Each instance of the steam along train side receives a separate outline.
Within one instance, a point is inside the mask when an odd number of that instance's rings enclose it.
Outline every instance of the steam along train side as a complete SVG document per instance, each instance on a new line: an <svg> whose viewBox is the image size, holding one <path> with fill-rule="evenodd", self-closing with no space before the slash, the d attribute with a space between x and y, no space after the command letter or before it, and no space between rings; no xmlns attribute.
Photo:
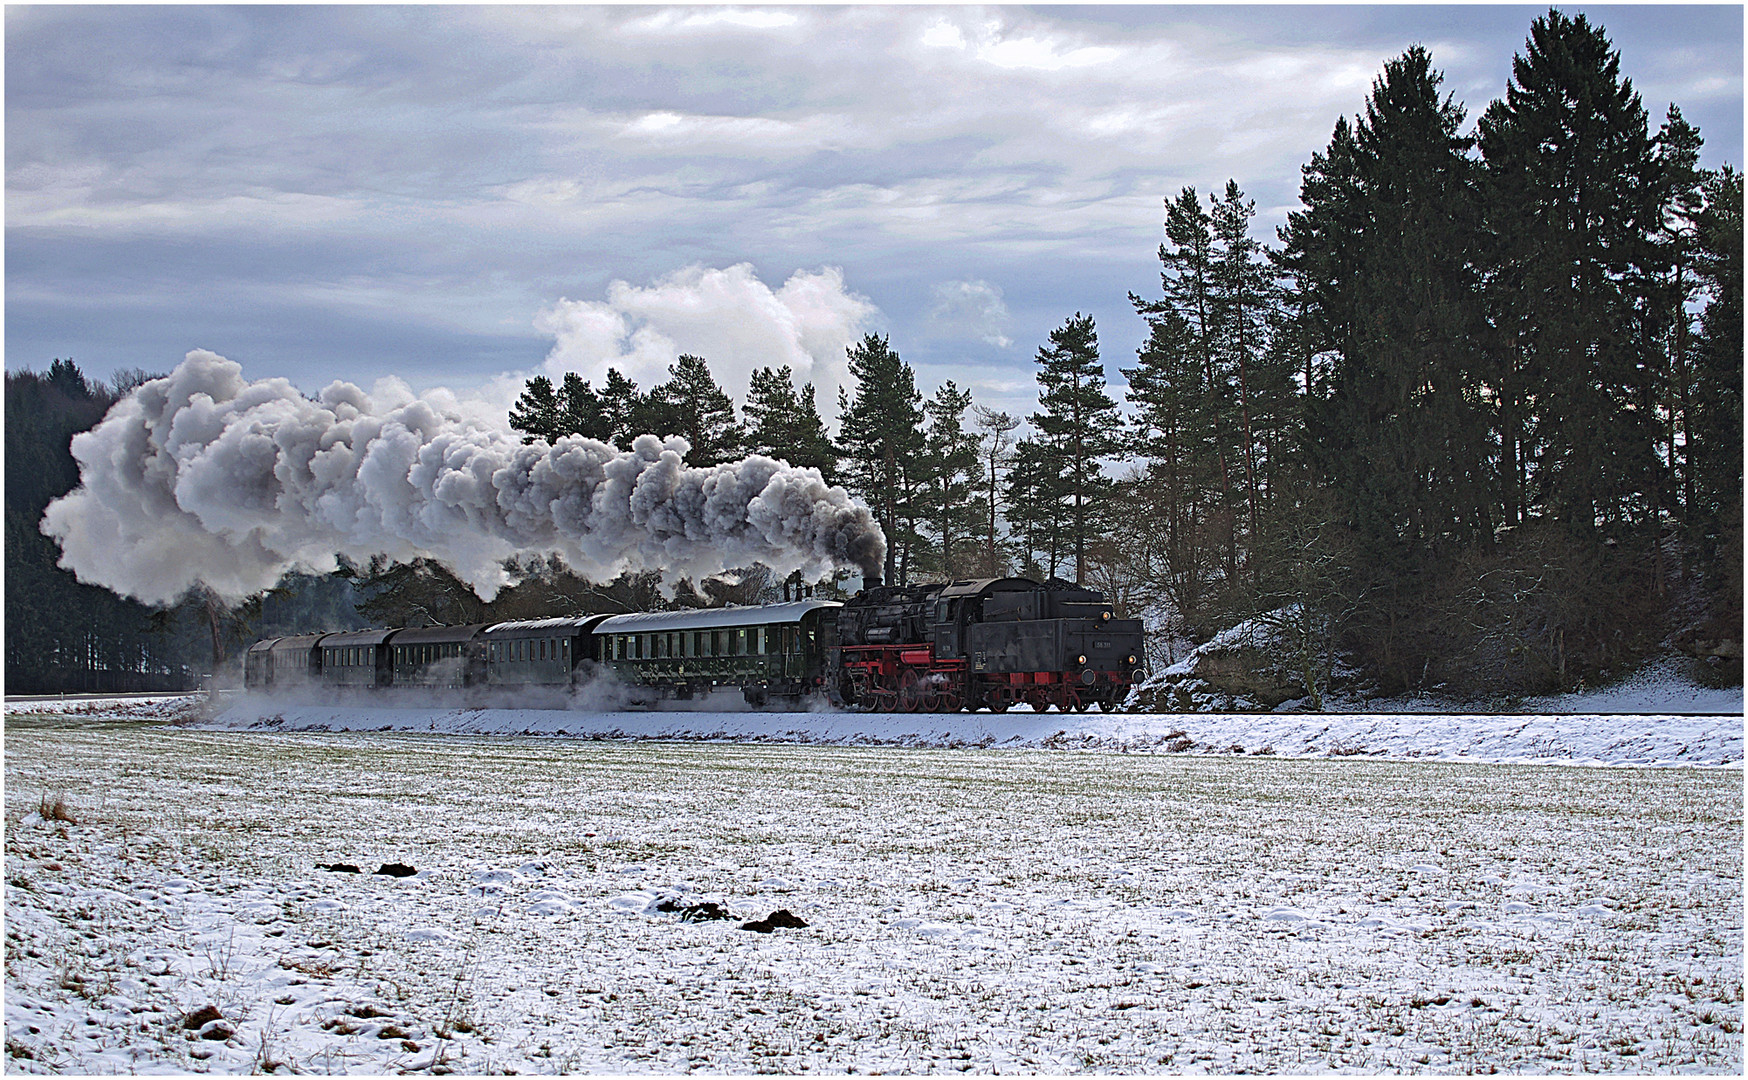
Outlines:
<svg viewBox="0 0 1748 1080"><path fill-rule="evenodd" d="M1116 710L1140 676L1141 622L1116 618L1100 592L1056 581L1002 578L911 586L871 585L845 603L811 599L767 605L301 635L257 641L244 656L245 687L268 692L322 689L478 692L541 688L569 690L609 672L640 701L699 698L726 688L738 688L748 704L798 707L811 695L860 711L954 711L986 707L998 712L1022 703L1038 708Z"/></svg>

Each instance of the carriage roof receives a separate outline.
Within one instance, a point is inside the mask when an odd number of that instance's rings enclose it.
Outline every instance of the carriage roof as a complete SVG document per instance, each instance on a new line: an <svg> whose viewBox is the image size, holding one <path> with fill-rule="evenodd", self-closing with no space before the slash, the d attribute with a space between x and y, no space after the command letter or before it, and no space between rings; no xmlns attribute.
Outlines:
<svg viewBox="0 0 1748 1080"><path fill-rule="evenodd" d="M840 608L841 604L835 601L810 599L775 604L618 615L601 622L593 631L597 634L637 633L729 628L775 624L795 624L814 611Z"/></svg>

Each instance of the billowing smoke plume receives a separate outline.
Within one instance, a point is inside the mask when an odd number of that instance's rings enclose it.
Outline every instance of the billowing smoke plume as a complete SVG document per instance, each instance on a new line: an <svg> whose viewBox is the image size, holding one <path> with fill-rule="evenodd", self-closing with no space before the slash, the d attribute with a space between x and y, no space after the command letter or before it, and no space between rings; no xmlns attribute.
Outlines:
<svg viewBox="0 0 1748 1080"><path fill-rule="evenodd" d="M659 570L670 580L761 562L777 571L818 577L840 567L874 571L884 558L885 538L867 510L811 471L761 457L705 468L683 466L684 439L641 436L629 453L583 437L523 445L512 435L414 401L378 412L360 388L336 381L311 402L283 378L246 382L238 365L210 352L194 351L167 377L144 384L117 404L98 426L72 440L83 484L48 508L41 528L63 546L62 564L84 581L153 603L172 603L198 582L233 601L271 586L289 569L332 570L339 554L361 562L378 553L403 562L422 555L439 559L488 600L508 581L501 560L520 553L555 552L574 570L603 581L627 570Z"/></svg>

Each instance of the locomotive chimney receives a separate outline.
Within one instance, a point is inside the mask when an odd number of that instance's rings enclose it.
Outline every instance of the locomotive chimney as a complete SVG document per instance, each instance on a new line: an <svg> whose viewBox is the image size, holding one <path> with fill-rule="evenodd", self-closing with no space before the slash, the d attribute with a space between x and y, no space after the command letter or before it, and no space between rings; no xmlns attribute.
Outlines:
<svg viewBox="0 0 1748 1080"><path fill-rule="evenodd" d="M878 573L864 574L864 591L875 589L881 587L882 580Z"/></svg>

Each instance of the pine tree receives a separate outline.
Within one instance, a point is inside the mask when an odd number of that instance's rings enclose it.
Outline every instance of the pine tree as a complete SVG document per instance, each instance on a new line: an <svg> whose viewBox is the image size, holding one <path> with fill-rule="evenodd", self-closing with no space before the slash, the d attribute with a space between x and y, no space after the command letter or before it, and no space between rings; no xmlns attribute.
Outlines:
<svg viewBox="0 0 1748 1080"><path fill-rule="evenodd" d="M971 405L970 391L960 389L948 379L923 406L927 418L920 502L931 539L936 542L935 555L941 575L950 580L964 576L976 560L971 543L978 524L979 508L973 498L973 487L979 471L979 438L964 429L964 414Z"/></svg>
<svg viewBox="0 0 1748 1080"><path fill-rule="evenodd" d="M1657 400L1639 402L1639 407L1657 413L1661 423L1658 463L1661 472L1655 492L1657 513L1674 512L1685 525L1693 496L1692 463L1693 320L1688 308L1697 298L1702 284L1694 271L1700 218L1705 202L1702 188L1706 174L1699 166L1699 154L1703 141L1698 131L1684 120L1679 108L1671 103L1653 150L1660 177L1668 192L1668 207L1654 240L1661 252L1659 262L1667 269L1660 282L1661 294L1655 301L1665 307L1664 338L1654 385L1647 380L1646 390L1655 389Z"/></svg>
<svg viewBox="0 0 1748 1080"><path fill-rule="evenodd" d="M1263 471L1269 463L1263 421L1278 413L1274 400L1287 384L1273 373L1272 331L1278 302L1272 272L1260 244L1249 236L1249 226L1255 212L1254 201L1246 199L1235 181L1228 181L1223 198L1214 203L1210 217L1218 253L1213 265L1216 337L1210 345L1236 411L1232 428L1239 440L1235 456L1242 465L1248 545L1254 546L1261 530Z"/></svg>
<svg viewBox="0 0 1748 1080"><path fill-rule="evenodd" d="M998 540L998 523L1002 502L1001 470L1012 465L1012 433L1020 424L1021 420L1004 412L992 410L982 406L972 406L978 433L979 477L979 491L983 504L983 533L985 541L980 572L987 577L1003 576L1006 572L1006 560Z"/></svg>
<svg viewBox="0 0 1748 1080"><path fill-rule="evenodd" d="M1315 458L1358 530L1410 564L1444 543L1490 539L1493 522L1489 428L1482 387L1483 361L1477 262L1479 237L1473 167L1468 158L1461 106L1438 92L1442 78L1417 46L1387 65L1351 134L1340 124L1324 162L1337 162L1345 175L1308 181L1301 197L1308 210L1289 218L1285 265L1300 276L1300 286L1329 339L1317 343L1335 355L1321 391L1309 404L1308 435Z"/></svg>
<svg viewBox="0 0 1748 1080"><path fill-rule="evenodd" d="M1464 109L1446 94L1428 53L1418 46L1386 64L1355 123L1338 122L1327 149L1304 170L1300 212L1290 215L1278 264L1299 288L1279 327L1284 349L1297 350L1304 391L1304 460L1289 463L1282 488L1293 493L1270 516L1274 534L1260 539L1257 606L1317 615L1320 625L1350 624L1360 657L1385 681L1414 686L1446 656L1448 614L1437 606L1464 550L1490 545L1499 513L1491 408L1502 395L1497 379L1491 387L1480 276L1482 249L1476 170L1463 130Z"/></svg>
<svg viewBox="0 0 1748 1080"><path fill-rule="evenodd" d="M748 439L753 451L786 461L798 467L818 469L829 482L834 482L837 456L816 406L814 386L809 382L798 393L794 387L791 369L785 366L779 369L761 368L753 372L743 412L751 425Z"/></svg>
<svg viewBox="0 0 1748 1080"><path fill-rule="evenodd" d="M1061 466L1062 452L1046 436L1036 434L1016 442L1006 485L1009 523L1019 540L1021 571L1035 578L1057 578L1061 561L1068 547L1069 519L1064 507L1068 492Z"/></svg>
<svg viewBox="0 0 1748 1080"><path fill-rule="evenodd" d="M1659 175L1645 111L1602 29L1554 10L1533 22L1525 54L1516 57L1505 97L1489 106L1477 129L1488 183L1489 232L1496 247L1491 309L1505 340L1507 409L1524 414L1505 435L1522 448L1508 451L1534 505L1584 535L1645 519L1656 480L1656 420L1637 405L1656 394L1646 383L1656 370L1656 323L1669 317L1662 305L1646 304L1647 280L1659 272L1655 237L1669 194Z"/></svg>
<svg viewBox="0 0 1748 1080"><path fill-rule="evenodd" d="M609 443L613 442L613 433L607 421L600 396L594 391L590 383L574 372L567 372L557 392L558 426L561 434L581 436Z"/></svg>
<svg viewBox="0 0 1748 1080"><path fill-rule="evenodd" d="M1134 483L1139 495L1131 504L1146 511L1159 542L1161 583L1179 615L1187 622L1197 622L1219 561L1216 543L1208 528L1221 493L1217 430L1218 415L1196 352L1194 330L1183 314L1168 304L1143 301L1131 294L1131 299L1149 320L1149 337L1138 351L1137 367L1121 369L1128 383L1126 398L1135 409L1128 445L1143 467L1143 474Z"/></svg>
<svg viewBox="0 0 1748 1080"><path fill-rule="evenodd" d="M1050 334L1050 343L1037 353L1040 411L1029 418L1043 439L1036 445L1053 448L1063 482L1068 515L1066 540L1074 555L1076 582L1084 580L1086 547L1100 523L1101 497L1111 489L1111 480L1100 471L1100 459L1119 452L1121 419L1115 402L1109 397L1092 316L1077 313Z"/></svg>
<svg viewBox="0 0 1748 1080"><path fill-rule="evenodd" d="M854 400L841 387L839 394L841 468L851 490L866 500L889 538L884 578L889 584L908 581L909 558L916 542L912 501L916 459L923 449L921 395L916 387L914 371L891 349L887 338L869 334L847 353L848 368L857 385Z"/></svg>
<svg viewBox="0 0 1748 1080"><path fill-rule="evenodd" d="M596 396L599 404L602 430L605 434L604 440L623 450L629 450L633 439L638 435L646 432L637 428L635 421L639 415L644 398L635 382L625 376L615 368L609 367L602 387Z"/></svg>
<svg viewBox="0 0 1748 1080"><path fill-rule="evenodd" d="M670 379L654 388L636 404L629 418L630 427L661 436L680 434L692 444L685 460L689 466L706 466L737 459L745 453L745 432L736 420L732 399L716 384L704 358L682 353L669 368Z"/></svg>
<svg viewBox="0 0 1748 1080"><path fill-rule="evenodd" d="M525 385L525 389L509 412L509 421L512 428L525 433L523 443L532 443L537 440L554 441L559 435L559 405L551 379L543 374L531 378Z"/></svg>
<svg viewBox="0 0 1748 1080"><path fill-rule="evenodd" d="M1717 593L1734 597L1737 615L1736 632L1740 634L1743 468L1743 355L1744 229L1742 175L1727 167L1707 176L1704 185L1704 207L1697 218L1696 270L1710 299L1702 314L1693 353L1693 415L1690 423L1693 530L1705 554L1720 562L1730 583Z"/></svg>
<svg viewBox="0 0 1748 1080"><path fill-rule="evenodd" d="M1205 505L1185 507L1198 530L1211 525L1218 534L1227 578L1236 578L1241 560L1240 522L1254 524L1254 515L1248 512L1255 461L1242 412L1239 361L1248 359L1258 343L1238 340L1243 333L1256 327L1254 316L1262 301L1249 288L1257 281L1245 264L1251 261L1255 248L1243 233L1248 217L1234 183L1229 185L1230 205L1213 204L1223 211L1219 238L1212 213L1204 209L1194 188L1186 188L1166 203L1165 242L1160 248L1162 298L1149 301L1130 294L1137 312L1152 323L1168 320L1170 338L1184 372L1195 374L1194 392L1208 423L1178 449L1192 460L1183 463L1191 472L1212 474L1219 484ZM1234 228L1239 232L1237 250L1223 254L1218 239L1231 241ZM1246 290L1242 298L1229 294L1233 285Z"/></svg>

